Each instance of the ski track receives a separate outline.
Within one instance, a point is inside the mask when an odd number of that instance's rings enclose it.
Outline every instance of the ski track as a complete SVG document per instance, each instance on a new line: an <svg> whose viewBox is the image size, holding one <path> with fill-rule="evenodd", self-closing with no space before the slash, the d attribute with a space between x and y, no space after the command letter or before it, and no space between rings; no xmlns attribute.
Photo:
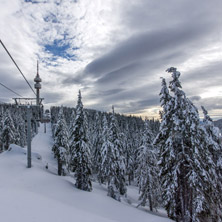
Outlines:
<svg viewBox="0 0 222 222"><path fill-rule="evenodd" d="M56 161L53 156L53 154L51 150L53 145L53 139L52 137L51 126L49 122L47 125L46 123L46 133L44 133L44 124L40 124L40 126L38 129L38 134L33 138L32 143L32 152L35 152L41 155L42 159L42 162L46 165L48 162L49 167L55 167L56 165Z"/></svg>

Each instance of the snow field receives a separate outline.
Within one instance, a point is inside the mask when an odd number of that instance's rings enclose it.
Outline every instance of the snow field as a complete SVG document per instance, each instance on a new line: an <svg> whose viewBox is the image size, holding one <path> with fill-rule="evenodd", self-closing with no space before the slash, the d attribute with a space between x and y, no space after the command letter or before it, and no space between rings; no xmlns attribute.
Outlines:
<svg viewBox="0 0 222 222"><path fill-rule="evenodd" d="M112 221L121 222L163 222L172 221L164 216L158 216L147 212L146 208L136 208L136 203L138 196L136 187L132 186L128 186L128 197L119 202L107 196L106 186L93 182L93 192L87 192L76 189L74 185L75 181L72 177L68 176L63 177L57 176L56 162L51 151L53 141L51 135L50 125L47 123L47 134L44 133L43 125L40 126L39 132L32 141L32 169L26 168L26 150L15 145L11 145L11 150L5 152L0 155L0 173L1 177L0 190L0 221L5 222L55 222L68 221L91 222L108 222ZM48 163L49 169L45 168L46 163Z"/></svg>

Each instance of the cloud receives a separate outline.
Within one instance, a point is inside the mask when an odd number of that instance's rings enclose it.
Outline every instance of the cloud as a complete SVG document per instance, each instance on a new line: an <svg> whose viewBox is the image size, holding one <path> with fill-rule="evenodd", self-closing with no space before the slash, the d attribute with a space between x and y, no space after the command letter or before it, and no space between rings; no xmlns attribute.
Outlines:
<svg viewBox="0 0 222 222"><path fill-rule="evenodd" d="M85 72L90 75L98 76L104 73L111 72L117 69L121 69L123 66L127 66L133 62L139 61L147 57L157 59L161 56L166 55L166 53L170 53L174 52L178 50L182 51L185 47L190 47L201 35L205 32L210 31L207 29L206 31L202 26L197 30L196 26L190 27L188 31L186 27L176 27L172 29L156 30L158 31L142 33L132 37L124 41L119 44L110 52L97 59L96 59L86 66Z"/></svg>
<svg viewBox="0 0 222 222"><path fill-rule="evenodd" d="M197 101L195 101L195 104L199 109L200 116L203 117L203 115L202 111L201 106L204 106L205 108L208 112L211 117L217 119L221 118L222 100L222 96L217 96L219 97L214 97L202 98L201 100Z"/></svg>
<svg viewBox="0 0 222 222"><path fill-rule="evenodd" d="M220 30L222 23L221 17L222 11L222 1L193 0L169 0L166 5L164 0L155 1L147 0L114 0L110 1L90 0L75 1L71 0L62 1L30 0L26 1L12 0L5 1L0 10L0 35L2 40L31 84L36 73L36 59L40 60L40 75L43 80L41 93L45 96L45 103L56 104L75 104L75 97L80 87L83 92L83 99L87 107L105 110L110 110L111 104L115 105L117 111L127 113L137 113L152 109L159 109L158 98L161 82L159 78L163 76L169 81L170 75L165 72L166 68L176 66L181 73L181 80L183 89L192 100L196 103L206 102L211 111L218 109L219 105L215 106L207 100L207 96L217 100L221 95L220 87L221 77L221 57L222 48ZM10 60L1 47L0 52L0 80L28 98L34 96ZM12 95L0 88L0 93L10 99Z"/></svg>
<svg viewBox="0 0 222 222"><path fill-rule="evenodd" d="M152 98L144 100L139 100L135 102L130 102L127 106L123 106L119 105L117 106L121 112L128 113L143 113L145 109L146 110L154 107L158 107L159 105L159 100L158 96L153 96Z"/></svg>
<svg viewBox="0 0 222 222"><path fill-rule="evenodd" d="M190 100L195 101L200 101L201 99L201 97L199 96L193 96L189 98Z"/></svg>
<svg viewBox="0 0 222 222"><path fill-rule="evenodd" d="M221 13L221 8L222 4L220 0L213 1L209 2L208 0L198 0L194 1L190 0L182 1L173 0L169 0L167 6L164 0L153 1L149 1L139 0L136 1L130 0L127 5L126 2L123 3L122 12L124 18L125 18L122 22L126 24L128 28L135 31L146 30L150 30L156 28L161 29L167 27L171 27L174 25L181 24L181 25L185 22L192 24L197 23L202 20L206 25L210 22L214 23L220 23L217 16Z"/></svg>
<svg viewBox="0 0 222 222"><path fill-rule="evenodd" d="M183 88L188 95L189 96L194 96L198 95L201 97L207 97L212 96L216 97L220 95L221 95L221 90L219 90L221 86L222 77L221 72L222 66L221 61L219 61L215 60L206 64L188 71L182 73L181 78Z"/></svg>
<svg viewBox="0 0 222 222"><path fill-rule="evenodd" d="M57 103L59 101L63 100L65 96L66 95L56 92L43 92L41 96L43 98L47 98L47 100L45 102L46 104L50 103L48 104Z"/></svg>
<svg viewBox="0 0 222 222"><path fill-rule="evenodd" d="M24 79L17 69L12 63L8 63L8 59L5 59L5 63L0 66L0 83L1 83L10 89L14 91L24 97L28 94L29 95L33 95L33 94L31 90L24 80ZM5 101L10 101L11 103L11 98L18 97L16 94L11 92L2 86L0 86L1 97L5 97ZM2 54L0 52L0 58Z"/></svg>

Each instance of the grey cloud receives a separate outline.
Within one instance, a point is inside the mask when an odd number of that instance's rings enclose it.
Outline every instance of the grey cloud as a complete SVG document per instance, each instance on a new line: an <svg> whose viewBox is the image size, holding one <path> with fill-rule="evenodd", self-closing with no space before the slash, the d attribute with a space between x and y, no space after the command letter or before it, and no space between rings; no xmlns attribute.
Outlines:
<svg viewBox="0 0 222 222"><path fill-rule="evenodd" d="M154 83L152 84L147 84L143 86L139 87L132 87L131 89L119 90L117 93L109 95L107 93L106 97L100 98L105 101L104 102L107 100L111 102L115 102L135 100L136 99L137 101L139 97L141 100L141 98L149 96L154 96L156 92L158 96L158 92L160 89L160 84L156 83L154 85Z"/></svg>
<svg viewBox="0 0 222 222"><path fill-rule="evenodd" d="M138 62L129 65L111 72L104 75L99 79L95 82L95 87L103 88L112 87L113 85L117 85L123 87L137 85L141 84L141 80L144 83L156 80L161 73L165 74L164 73L164 69L172 64L177 64L182 61L189 56L185 53L183 52L177 52L171 54L165 55L156 59L157 58L144 59ZM161 60L161 64L160 66L160 62Z"/></svg>
<svg viewBox="0 0 222 222"><path fill-rule="evenodd" d="M159 98L156 96L153 97L148 99L135 101L136 102L130 102L128 106L129 107L122 107L121 111L125 113L136 112L136 113L140 113L144 111L144 109L147 109L155 106L155 107L159 106Z"/></svg>
<svg viewBox="0 0 222 222"><path fill-rule="evenodd" d="M83 84L84 80L80 77L82 76L74 76L76 77L71 77L65 78L62 82L62 84L66 85L79 84Z"/></svg>
<svg viewBox="0 0 222 222"><path fill-rule="evenodd" d="M201 99L201 97L199 96L193 96L189 98L191 101L200 101Z"/></svg>
<svg viewBox="0 0 222 222"><path fill-rule="evenodd" d="M80 70L77 72L72 74L67 77L66 77L62 80L62 84L66 85L68 86L73 84L87 86L91 81L84 77L86 76L83 75L83 71L81 70Z"/></svg>
<svg viewBox="0 0 222 222"><path fill-rule="evenodd" d="M137 113L143 113L145 109L148 109L154 107L159 107L159 100L158 96L151 96L147 95L148 99L142 100L139 99L132 102L119 103L115 105L117 111L123 113L128 113L128 114L132 113L136 114Z"/></svg>
<svg viewBox="0 0 222 222"><path fill-rule="evenodd" d="M146 107L147 108L155 106L158 106L159 104L159 97L157 96L155 97L150 98L152 99L141 100L137 102L129 103L133 106L136 106L142 108Z"/></svg>
<svg viewBox="0 0 222 222"><path fill-rule="evenodd" d="M41 95L44 99L45 97L44 104L52 103L55 103L59 101L60 100L64 99L65 95L57 92L42 92L42 95Z"/></svg>
<svg viewBox="0 0 222 222"><path fill-rule="evenodd" d="M221 72L222 68L222 64L220 60L216 62L212 62L208 64L205 64L205 66L200 67L188 72L182 73L181 78L182 84L185 90L189 96L197 95L197 94L205 92L205 90L209 87L219 87L221 86L222 78Z"/></svg>
<svg viewBox="0 0 222 222"><path fill-rule="evenodd" d="M132 63L138 61L147 57L152 58L157 58L162 55L172 53L179 50L185 51L189 50L193 51L195 47L194 44L195 42L197 45L201 44L200 41L209 32L212 27L204 26L204 24L189 26L187 24L181 27L177 27L149 32L142 33L132 37L116 46L112 51L88 64L85 70L86 75L92 75L96 77L100 76L105 73L115 71L113 70L119 69ZM198 42L195 41L198 39Z"/></svg>
<svg viewBox="0 0 222 222"><path fill-rule="evenodd" d="M220 61L214 61L210 63L192 70L181 77L181 78L187 82L189 82L195 80L200 81L208 79L209 81L209 79L214 80L212 79L217 79L218 82L218 78L222 78L221 72L222 68L222 62Z"/></svg>
<svg viewBox="0 0 222 222"><path fill-rule="evenodd" d="M178 52L161 57L161 67L159 64L159 60L153 59L147 60L143 60L137 63L133 63L123 68L110 73L108 73L96 81L93 88L91 90L90 96L87 96L87 100L88 99L100 98L98 104L100 108L103 103L103 107L107 105L108 108L111 104L115 104L121 112L129 112L133 109L138 112L144 109L149 107L150 102L154 98L157 98L161 87L161 81L159 78L160 76L165 75L165 69L171 65L172 59L176 64L182 61L186 54ZM144 104L144 107L140 107L138 101L145 101ZM159 100L155 99L155 104L159 107ZM146 105L145 103L149 100L149 101ZM131 102L134 100L135 104Z"/></svg>
<svg viewBox="0 0 222 222"><path fill-rule="evenodd" d="M0 97L0 104L4 103L2 104L7 103L8 103L12 102L10 99L2 97Z"/></svg>
<svg viewBox="0 0 222 222"><path fill-rule="evenodd" d="M199 107L202 106L203 106L209 111L216 109L222 109L222 97L210 97L208 98L204 98L200 100L197 104Z"/></svg>
<svg viewBox="0 0 222 222"><path fill-rule="evenodd" d="M95 93L90 94L89 97L92 98L97 98L101 96L111 96L116 94L120 94L119 93L124 91L123 89L119 88L115 88L111 90L98 91Z"/></svg>
<svg viewBox="0 0 222 222"><path fill-rule="evenodd" d="M123 23L128 27L133 30L142 30L146 29L149 30L153 28L163 28L171 26L177 24L181 24L192 21L192 23L196 23L199 21L203 21L207 26L207 23L220 23L218 18L221 14L222 2L219 0L212 1L204 0L190 0L182 1L172 0L168 0L166 5L165 0L152 1L136 0L133 5L129 4L124 4L124 8L122 12L124 18Z"/></svg>
<svg viewBox="0 0 222 222"><path fill-rule="evenodd" d="M135 74L135 71L138 70L139 66L140 66L139 63L134 63L129 65L116 70L112 72L108 73L104 75L99 79L98 78L97 84L104 84L109 83L113 84L113 81L117 80L120 84L120 81L124 81L129 77L132 72Z"/></svg>
<svg viewBox="0 0 222 222"><path fill-rule="evenodd" d="M91 99L95 98L99 99L99 101L97 107L102 107L102 110L109 109L113 104L116 107L118 112L121 112L128 113L134 109L135 112L138 112L154 105L159 106L159 101L158 96L160 88L160 82L156 83L150 84L148 84L144 86L130 89L131 90L115 89L111 90L113 91L103 91L97 92L97 91L92 95L86 97L86 99Z"/></svg>
<svg viewBox="0 0 222 222"><path fill-rule="evenodd" d="M34 96L33 92L31 90L28 85L23 78L16 68L12 66L3 66L1 67L0 68L0 82L7 87L24 97L27 97ZM11 92L2 86L0 86L0 92L2 97L5 97L10 99L13 98L17 97L19 96ZM32 86L34 89L34 81L29 79L28 80L29 82Z"/></svg>

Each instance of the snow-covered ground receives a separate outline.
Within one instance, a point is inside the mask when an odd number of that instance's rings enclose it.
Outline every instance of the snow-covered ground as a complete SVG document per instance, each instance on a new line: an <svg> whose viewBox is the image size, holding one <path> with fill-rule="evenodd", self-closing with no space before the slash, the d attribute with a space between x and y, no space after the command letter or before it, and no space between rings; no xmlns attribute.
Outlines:
<svg viewBox="0 0 222 222"><path fill-rule="evenodd" d="M57 175L56 163L51 152L53 141L51 135L50 125L47 125L47 134L43 132L43 125L41 125L38 133L32 141L32 168L28 169L26 166L26 150L15 145L12 145L10 150L1 154L0 155L0 221L5 222L56 222L67 221L90 222L109 222L113 221L120 222L166 222L171 220L167 219L164 212L153 214L149 213L147 208L136 208L136 202L138 198L137 188L133 186L128 187L128 197L121 202L116 201L106 195L106 187L93 182L93 192L87 192L76 189L74 185L74 179L69 176L61 177ZM44 168L48 162L48 169Z"/></svg>

